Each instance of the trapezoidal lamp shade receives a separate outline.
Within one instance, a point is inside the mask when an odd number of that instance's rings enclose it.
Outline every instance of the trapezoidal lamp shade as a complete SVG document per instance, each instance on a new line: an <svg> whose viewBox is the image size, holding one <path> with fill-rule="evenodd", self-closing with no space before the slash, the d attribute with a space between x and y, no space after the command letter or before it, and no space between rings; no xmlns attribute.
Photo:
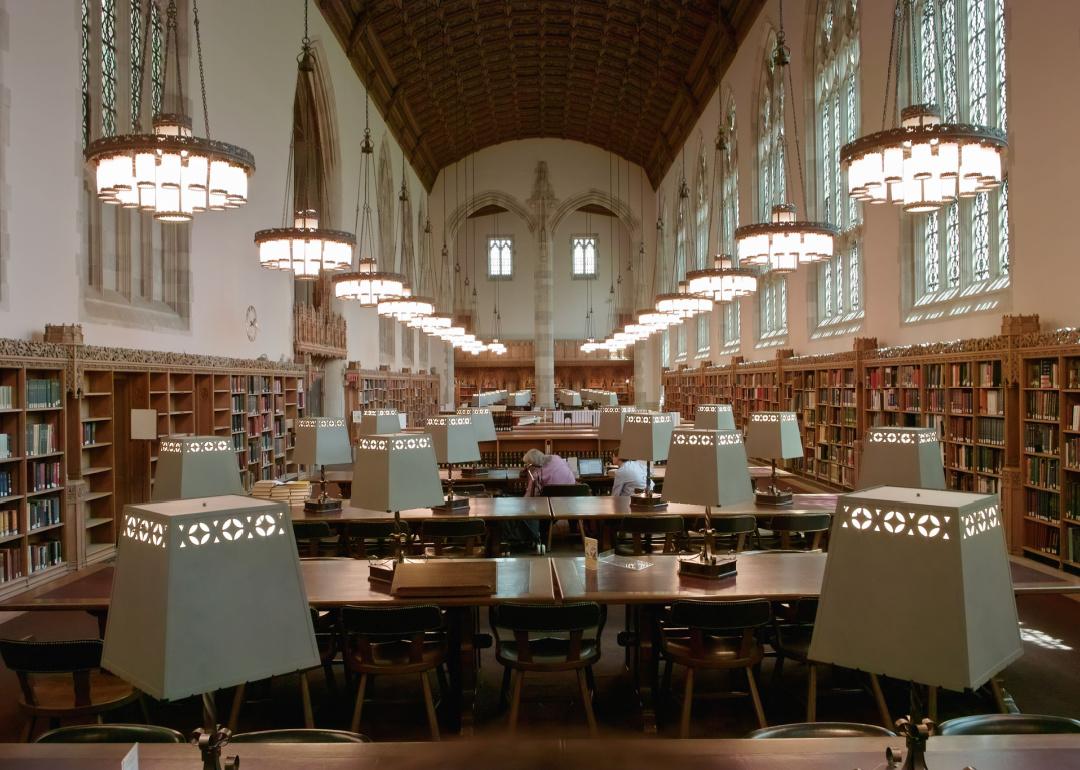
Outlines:
<svg viewBox="0 0 1080 770"><path fill-rule="evenodd" d="M859 470L858 489L866 489L883 485L939 490L946 488L939 437L935 428L881 427L869 429L866 434Z"/></svg>
<svg viewBox="0 0 1080 770"><path fill-rule="evenodd" d="M305 510L316 512L333 512L341 510L341 500L327 497L326 490L325 465L351 464L353 458L348 432L344 419L321 417L306 417L295 420L295 460L309 468L320 467L320 492L318 498L310 498L304 503Z"/></svg>
<svg viewBox="0 0 1080 770"><path fill-rule="evenodd" d="M1023 654L998 495L881 486L839 497L831 531L828 555L809 654L810 659L913 682L956 690L979 687ZM920 767L925 741L933 726L912 724L918 715L898 723L909 740L905 767Z"/></svg>
<svg viewBox="0 0 1080 770"><path fill-rule="evenodd" d="M621 441L624 422L626 415L633 412L640 411L636 406L603 406L599 408L598 438L603 441Z"/></svg>
<svg viewBox="0 0 1080 770"><path fill-rule="evenodd" d="M366 409L361 411L361 418L358 431L360 436L398 434L401 430L401 424L398 411L390 409Z"/></svg>
<svg viewBox="0 0 1080 770"><path fill-rule="evenodd" d="M230 439L214 436L182 437L162 439L159 444L152 498L153 502L225 495L244 495L245 491L241 483L235 450Z"/></svg>
<svg viewBox="0 0 1080 770"><path fill-rule="evenodd" d="M658 495L653 492L651 481L651 463L667 460L674 424L673 416L669 413L642 412L630 412L625 415L618 456L624 459L645 461L647 471L645 488L642 493L630 496L630 508L637 510L665 510L668 504Z"/></svg>
<svg viewBox="0 0 1080 770"><path fill-rule="evenodd" d="M320 665L290 517L284 504L242 496L229 495L125 506L102 654L102 666L157 699L174 700Z"/></svg>
<svg viewBox="0 0 1080 770"><path fill-rule="evenodd" d="M770 459L772 471L767 492L756 492L756 502L763 505L787 505L792 503L792 496L790 492L780 490L776 483L776 460L800 458L804 455L798 422L794 412L756 412L751 414L746 430L745 446L748 457Z"/></svg>
<svg viewBox="0 0 1080 770"><path fill-rule="evenodd" d="M492 410L487 407L464 407L457 410L457 415L471 416L476 436L477 441L496 441L496 434Z"/></svg>
<svg viewBox="0 0 1080 770"><path fill-rule="evenodd" d="M745 447L741 434L734 430L709 430L686 427L675 429L672 434L663 493L664 499L673 502L704 506L705 514L704 547L698 555L680 560L680 574L716 579L734 573L735 558L716 559L714 544L714 533L711 526L711 508L751 500L754 494L749 471Z"/></svg>
<svg viewBox="0 0 1080 770"><path fill-rule="evenodd" d="M469 415L441 415L427 419L426 429L432 438L436 460L440 464L446 465L448 470L448 485L447 494L440 504L433 506L436 511L446 512L469 508L469 497L455 495L452 473L454 465L479 462L480 457L473 417Z"/></svg>
<svg viewBox="0 0 1080 770"><path fill-rule="evenodd" d="M732 407L730 404L700 404L696 407L694 426L695 428L711 430L736 430Z"/></svg>

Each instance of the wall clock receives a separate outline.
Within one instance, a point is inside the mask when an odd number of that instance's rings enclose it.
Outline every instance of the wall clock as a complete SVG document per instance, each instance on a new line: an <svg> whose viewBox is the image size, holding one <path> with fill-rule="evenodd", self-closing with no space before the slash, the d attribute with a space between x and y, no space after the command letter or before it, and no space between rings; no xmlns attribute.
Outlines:
<svg viewBox="0 0 1080 770"><path fill-rule="evenodd" d="M246 334L249 341L254 342L258 334L259 326L256 309L253 305L249 305L246 310L245 317Z"/></svg>

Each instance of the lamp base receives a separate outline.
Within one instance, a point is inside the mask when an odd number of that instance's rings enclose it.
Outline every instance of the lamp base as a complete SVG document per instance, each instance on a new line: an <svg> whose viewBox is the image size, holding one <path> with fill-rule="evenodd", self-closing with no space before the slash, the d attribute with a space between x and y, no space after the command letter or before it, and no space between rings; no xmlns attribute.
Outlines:
<svg viewBox="0 0 1080 770"><path fill-rule="evenodd" d="M685 576L715 580L730 577L734 577L737 573L737 562L734 556L718 557L714 555L707 557L703 552L693 556L680 558L678 572L679 576Z"/></svg>
<svg viewBox="0 0 1080 770"><path fill-rule="evenodd" d="M791 505L793 501L793 496L791 492L781 490L775 487L769 487L767 490L755 492L755 503L759 505L768 506L784 506Z"/></svg>
<svg viewBox="0 0 1080 770"><path fill-rule="evenodd" d="M667 501L657 494L642 493L630 495L630 510L640 510L649 511L666 510L668 506Z"/></svg>
<svg viewBox="0 0 1080 770"><path fill-rule="evenodd" d="M432 507L433 511L442 513L455 512L469 509L470 505L468 496L451 495L444 498L441 505Z"/></svg>
<svg viewBox="0 0 1080 770"><path fill-rule="evenodd" d="M342 511L342 500L328 497L324 499L314 498L310 498L304 501L304 510L307 512L320 513L337 513Z"/></svg>
<svg viewBox="0 0 1080 770"><path fill-rule="evenodd" d="M384 559L380 560L369 562L369 580L379 582L392 583L397 562L395 559Z"/></svg>

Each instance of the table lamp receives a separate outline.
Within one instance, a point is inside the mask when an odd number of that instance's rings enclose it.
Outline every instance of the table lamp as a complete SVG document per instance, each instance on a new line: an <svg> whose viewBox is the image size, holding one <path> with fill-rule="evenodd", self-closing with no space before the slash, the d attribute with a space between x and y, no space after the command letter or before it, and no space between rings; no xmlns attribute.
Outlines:
<svg viewBox="0 0 1080 770"><path fill-rule="evenodd" d="M240 479L235 450L230 439L212 436L196 437L174 437L160 439L152 497L154 502L222 495L245 495Z"/></svg>
<svg viewBox="0 0 1080 770"><path fill-rule="evenodd" d="M699 429L720 430L736 430L732 408L731 404L701 404L696 407L694 427Z"/></svg>
<svg viewBox="0 0 1080 770"><path fill-rule="evenodd" d="M640 410L636 406L604 406L599 409L598 436L599 440L611 440L616 441L621 440L622 436L624 419L627 414Z"/></svg>
<svg viewBox="0 0 1080 770"><path fill-rule="evenodd" d="M102 666L157 699L172 700L200 694L212 731L199 735L205 767L219 767L220 749L230 734L217 726L212 691L318 666L320 661L289 514L283 504L243 496L228 495L125 506L123 515L101 662Z"/></svg>
<svg viewBox="0 0 1080 770"><path fill-rule="evenodd" d="M618 455L624 459L646 461L646 484L642 493L631 495L630 506L632 510L665 510L668 504L658 495L653 492L651 481L651 462L667 460L673 428L673 419L669 413L633 412L625 416Z"/></svg>
<svg viewBox="0 0 1080 770"><path fill-rule="evenodd" d="M361 411L361 419L358 430L359 436L396 434L402 430L398 411L390 409L366 409Z"/></svg>
<svg viewBox="0 0 1080 770"><path fill-rule="evenodd" d="M325 465L346 464L352 462L352 452L348 433L344 419L321 417L305 417L295 420L295 461L310 468L316 466L320 468L320 492L318 498L308 498L304 504L305 511L317 513L341 512L341 500L326 495Z"/></svg>
<svg viewBox="0 0 1080 770"><path fill-rule="evenodd" d="M680 559L679 574L714 579L734 574L735 566L734 556L717 560L715 553L714 532L711 526L711 508L751 500L754 494L749 472L745 448L741 434L734 430L709 430L693 428L678 428L672 435L663 494L664 499L673 502L705 506L705 528L702 532L704 542L702 552L692 557Z"/></svg>
<svg viewBox="0 0 1080 770"><path fill-rule="evenodd" d="M1021 638L997 495L883 486L841 496L837 504L809 655L810 659L913 682L956 690L979 687L1022 654ZM913 715L897 724L909 739L904 768L926 767L922 754L933 723L914 724Z"/></svg>
<svg viewBox="0 0 1080 770"><path fill-rule="evenodd" d="M497 438L492 407L466 407L457 410L457 414L471 416L477 442L494 442ZM486 471L474 465L466 468L462 469L462 476L475 478L487 475Z"/></svg>
<svg viewBox="0 0 1080 770"><path fill-rule="evenodd" d="M400 510L436 506L443 500L432 436L426 434L400 433L387 435L361 437L354 453L354 481L350 506L393 513L396 533L396 561L403 561L409 538L401 524ZM393 564L372 564L372 578L392 579ZM362 478L364 483L355 483Z"/></svg>
<svg viewBox="0 0 1080 770"><path fill-rule="evenodd" d="M769 486L767 492L756 492L755 499L759 505L789 505L792 501L792 493L778 489L776 481L776 460L781 459L799 458L803 456L803 450L797 418L794 412L757 412L751 414L746 433L745 446L748 457L765 458L770 460L772 469Z"/></svg>
<svg viewBox="0 0 1080 770"><path fill-rule="evenodd" d="M884 485L942 490L946 488L939 438L935 428L899 427L869 428L866 434L860 465L857 489L864 489Z"/></svg>
<svg viewBox="0 0 1080 770"><path fill-rule="evenodd" d="M452 476L453 466L457 464L478 462L480 458L473 418L468 415L442 415L427 419L427 430L432 438L436 460L440 464L446 465L448 470L448 493L441 503L431 507L437 511L448 512L469 508L469 497L455 495Z"/></svg>

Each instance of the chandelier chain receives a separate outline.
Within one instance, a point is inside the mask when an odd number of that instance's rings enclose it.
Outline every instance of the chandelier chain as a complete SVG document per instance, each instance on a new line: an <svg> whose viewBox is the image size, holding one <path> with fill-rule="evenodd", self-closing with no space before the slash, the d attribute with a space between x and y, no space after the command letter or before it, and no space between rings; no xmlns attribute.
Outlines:
<svg viewBox="0 0 1080 770"><path fill-rule="evenodd" d="M131 123L133 133L139 133L141 126L141 118L142 96L145 89L145 66L147 49L151 43L152 10L153 0L147 0L146 10L143 25L143 38L136 70L138 84L138 93L134 100Z"/></svg>
<svg viewBox="0 0 1080 770"><path fill-rule="evenodd" d="M891 31L889 53L887 63L887 73L883 100L882 119L882 131L886 130L890 92L890 86L892 78L894 55L897 59L896 72L899 79L899 51L897 51L897 41L898 29L903 12L903 7L906 0L897 0L894 11L894 17Z"/></svg>
<svg viewBox="0 0 1080 770"><path fill-rule="evenodd" d="M783 85L783 74L787 75L789 98L785 98L782 93L783 106L781 113L781 121L783 121L790 105L791 109L797 168L801 191L803 199L803 212L807 211L807 193L804 176L798 125L797 109L788 103L794 98L795 91L790 66L790 57L786 45L786 39L783 20L783 0L779 0L779 28L775 58L776 65L782 67L784 71L781 75L781 85ZM790 185L790 162L788 158L787 143L787 132L783 131L785 149L783 159L786 175Z"/></svg>
<svg viewBox="0 0 1080 770"><path fill-rule="evenodd" d="M170 0L166 12L166 30L165 53L164 72L167 79L170 58L173 60L177 81L177 113L185 113L183 83L178 44L177 21L177 9L175 0ZM169 42L170 37L172 41L173 55L171 58Z"/></svg>
<svg viewBox="0 0 1080 770"><path fill-rule="evenodd" d="M210 139L210 130L209 115L207 105L206 86L201 42L200 23L197 0L193 0L192 4L197 53L204 124L205 138Z"/></svg>

